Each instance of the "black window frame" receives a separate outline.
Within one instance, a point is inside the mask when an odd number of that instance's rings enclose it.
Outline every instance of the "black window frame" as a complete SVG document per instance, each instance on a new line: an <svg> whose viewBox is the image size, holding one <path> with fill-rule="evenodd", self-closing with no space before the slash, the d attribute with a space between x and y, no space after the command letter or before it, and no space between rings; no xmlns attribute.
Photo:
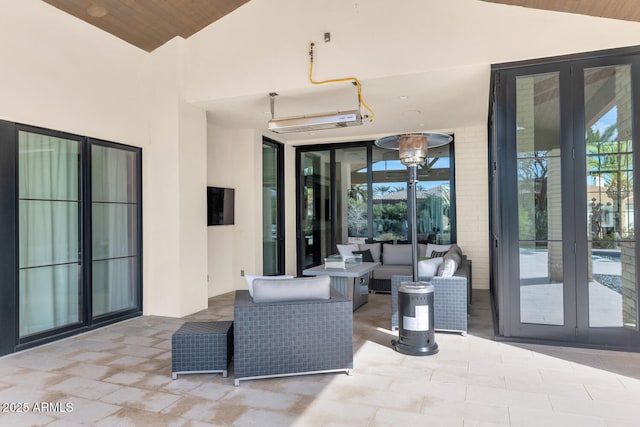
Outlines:
<svg viewBox="0 0 640 427"><path fill-rule="evenodd" d="M304 241L304 234L301 228L303 223L303 213L302 208L304 172L301 163L301 154L305 152L320 151L328 151L330 158L330 206L331 246L336 248L337 212L337 195L335 161L335 153L336 149L355 148L366 148L367 172L367 190L369 195L373 194L373 148L375 144L373 140L351 142L301 145L295 146L296 152L295 162L296 178L296 257L297 275L301 275L306 266L302 257ZM452 133L453 141L448 145L449 151L449 169L450 197L452 201L450 209L450 215L453 220L451 224L451 242L457 242L457 223L455 173L455 137ZM373 198L369 197L367 201L367 218L373 218ZM369 220L367 231L368 235L367 240L373 240L373 223ZM323 260L314 260L317 266L321 264ZM409 229L409 239L411 234Z"/></svg>

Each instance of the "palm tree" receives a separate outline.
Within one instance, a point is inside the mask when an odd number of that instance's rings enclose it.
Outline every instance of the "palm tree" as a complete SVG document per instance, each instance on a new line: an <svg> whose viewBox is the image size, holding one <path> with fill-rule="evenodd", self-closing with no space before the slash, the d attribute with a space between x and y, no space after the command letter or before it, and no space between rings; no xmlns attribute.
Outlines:
<svg viewBox="0 0 640 427"><path fill-rule="evenodd" d="M355 201L365 201L367 198L367 190L365 184L352 184L347 191L347 194L349 198Z"/></svg>
<svg viewBox="0 0 640 427"><path fill-rule="evenodd" d="M587 129L586 141L587 149L587 167L589 172L603 179L606 195L613 201L614 217L614 231L620 231L620 217L619 213L623 211L622 206L623 201L628 198L633 184L631 171L632 165L631 141L617 141L618 129L617 122L603 130L591 128Z"/></svg>

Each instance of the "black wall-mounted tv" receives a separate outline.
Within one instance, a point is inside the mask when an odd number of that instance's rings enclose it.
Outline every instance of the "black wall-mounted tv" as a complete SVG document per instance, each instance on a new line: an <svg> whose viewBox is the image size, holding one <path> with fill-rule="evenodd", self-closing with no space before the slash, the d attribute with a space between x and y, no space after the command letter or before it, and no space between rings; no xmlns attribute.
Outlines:
<svg viewBox="0 0 640 427"><path fill-rule="evenodd" d="M207 222L208 226L217 225L229 225L234 224L234 189L217 187L207 187Z"/></svg>

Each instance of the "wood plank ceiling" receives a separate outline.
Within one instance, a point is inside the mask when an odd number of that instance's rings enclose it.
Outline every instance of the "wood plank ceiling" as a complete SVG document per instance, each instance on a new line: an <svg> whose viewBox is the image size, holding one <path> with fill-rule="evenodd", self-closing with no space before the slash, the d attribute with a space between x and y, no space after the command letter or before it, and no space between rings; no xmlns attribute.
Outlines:
<svg viewBox="0 0 640 427"><path fill-rule="evenodd" d="M622 20L640 22L640 1L636 0L568 0L564 1L552 0L483 0L483 1L502 4L554 11L571 13Z"/></svg>
<svg viewBox="0 0 640 427"><path fill-rule="evenodd" d="M123 40L148 52L152 51L176 36L187 38L217 20L223 17L249 1L250 0L42 0L47 3L105 31Z"/></svg>

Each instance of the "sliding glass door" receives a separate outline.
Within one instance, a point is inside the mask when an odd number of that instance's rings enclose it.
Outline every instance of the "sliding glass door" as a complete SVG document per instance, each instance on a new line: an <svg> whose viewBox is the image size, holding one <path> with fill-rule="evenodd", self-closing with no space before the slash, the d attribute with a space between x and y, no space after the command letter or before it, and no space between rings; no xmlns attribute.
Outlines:
<svg viewBox="0 0 640 427"><path fill-rule="evenodd" d="M336 244L361 243L372 241L386 241L407 242L409 237L408 203L407 196L408 176L406 167L400 163L397 151L379 148L370 142L301 147L297 148L298 194L298 271L323 263L324 257L337 253ZM429 150L428 164L418 171L420 181L417 194L418 228L418 241L425 243L446 243L455 242L455 199L453 173L453 144Z"/></svg>
<svg viewBox="0 0 640 427"><path fill-rule="evenodd" d="M64 328L82 322L81 311L82 282L81 221L82 209L80 169L81 157L81 140L20 130L18 134L19 207L19 335L20 339L54 329Z"/></svg>
<svg viewBox="0 0 640 427"><path fill-rule="evenodd" d="M139 315L142 311L142 218L141 149L52 130L0 121L0 144L5 155L0 162L0 281L0 355L24 349L99 326Z"/></svg>

